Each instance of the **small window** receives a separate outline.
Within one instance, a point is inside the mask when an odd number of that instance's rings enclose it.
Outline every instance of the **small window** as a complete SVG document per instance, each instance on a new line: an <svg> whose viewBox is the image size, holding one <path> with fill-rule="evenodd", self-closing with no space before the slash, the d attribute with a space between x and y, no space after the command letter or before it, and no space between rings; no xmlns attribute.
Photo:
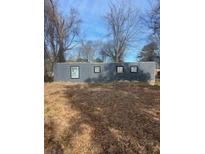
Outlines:
<svg viewBox="0 0 205 154"><path fill-rule="evenodd" d="M136 66L131 66L130 69L131 74L132 73L136 73L138 71L138 67Z"/></svg>
<svg viewBox="0 0 205 154"><path fill-rule="evenodd" d="M71 65L70 70L71 79L78 79L80 76L80 70L79 66L72 66Z"/></svg>
<svg viewBox="0 0 205 154"><path fill-rule="evenodd" d="M101 71L101 67L99 66L94 66L94 73L100 73Z"/></svg>
<svg viewBox="0 0 205 154"><path fill-rule="evenodd" d="M116 72L117 70L117 73L123 73L124 71L124 67L122 66L118 66L115 68L117 68Z"/></svg>

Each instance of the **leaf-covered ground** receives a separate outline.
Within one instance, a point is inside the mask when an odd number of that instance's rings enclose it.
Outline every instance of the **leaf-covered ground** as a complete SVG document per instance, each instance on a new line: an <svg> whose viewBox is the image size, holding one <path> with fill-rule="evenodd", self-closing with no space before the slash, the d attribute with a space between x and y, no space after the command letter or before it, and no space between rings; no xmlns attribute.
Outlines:
<svg viewBox="0 0 205 154"><path fill-rule="evenodd" d="M45 154L76 154L81 153L85 154L118 153L149 154L160 153L160 119L159 121L160 113L160 86L150 86L143 83L128 83L123 82L119 83L99 84L79 84L57 83L45 83Z"/></svg>

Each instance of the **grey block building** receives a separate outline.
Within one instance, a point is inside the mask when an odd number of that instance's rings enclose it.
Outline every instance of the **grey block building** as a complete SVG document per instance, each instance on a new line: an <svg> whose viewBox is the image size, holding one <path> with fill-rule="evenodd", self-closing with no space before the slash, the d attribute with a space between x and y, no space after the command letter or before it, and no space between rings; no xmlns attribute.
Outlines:
<svg viewBox="0 0 205 154"><path fill-rule="evenodd" d="M154 82L155 80L155 75L156 63L154 62L139 62L111 63L85 63L74 62L70 63L58 63L54 65L54 81L61 81L82 82L109 82L118 80L139 81L143 81Z"/></svg>

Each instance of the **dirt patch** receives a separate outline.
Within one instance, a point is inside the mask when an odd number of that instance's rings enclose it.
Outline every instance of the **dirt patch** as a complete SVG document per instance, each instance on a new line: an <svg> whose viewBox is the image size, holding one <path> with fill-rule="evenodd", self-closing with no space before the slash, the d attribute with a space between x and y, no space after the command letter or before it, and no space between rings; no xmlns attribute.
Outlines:
<svg viewBox="0 0 205 154"><path fill-rule="evenodd" d="M160 141L160 124L159 117L160 119L159 98L160 94L159 90L159 86L150 86L146 84L138 83L125 83L96 84L77 84L51 83L45 84L45 153L50 154L50 153L59 154L85 153L89 154L96 153L133 153L137 154L152 153L159 153Z"/></svg>

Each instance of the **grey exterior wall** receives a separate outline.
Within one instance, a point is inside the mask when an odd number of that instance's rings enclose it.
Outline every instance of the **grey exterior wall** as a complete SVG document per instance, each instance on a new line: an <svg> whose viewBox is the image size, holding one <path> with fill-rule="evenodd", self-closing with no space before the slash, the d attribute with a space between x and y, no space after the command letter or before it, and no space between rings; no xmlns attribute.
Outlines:
<svg viewBox="0 0 205 154"><path fill-rule="evenodd" d="M59 81L88 82L107 82L117 80L127 80L131 81L135 80L140 81L154 81L155 79L155 72L156 66L155 62L131 62L129 63L58 63L54 65L54 81ZM80 68L80 78L78 79L71 79L70 68L72 66L79 66ZM117 73L116 71L116 67L119 66L123 66L124 68L124 73ZM136 73L131 73L130 70L130 66L137 66L138 68L138 72ZM94 73L94 66L101 66L101 72L99 73Z"/></svg>

